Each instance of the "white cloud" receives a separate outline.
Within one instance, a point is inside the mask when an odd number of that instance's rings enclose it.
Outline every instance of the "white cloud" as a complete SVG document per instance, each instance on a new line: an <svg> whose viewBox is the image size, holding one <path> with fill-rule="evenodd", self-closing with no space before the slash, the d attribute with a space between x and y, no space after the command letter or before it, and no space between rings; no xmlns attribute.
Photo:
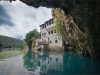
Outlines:
<svg viewBox="0 0 100 75"><path fill-rule="evenodd" d="M36 8L29 6L28 6L25 4L19 1L15 1L11 3L7 1L1 1L0 4L5 10L7 14L12 18L10 19L9 19L14 25L15 26L3 25L4 24L0 25L0 35L4 35L18 38L22 39L24 38L26 33L34 29L38 29L39 31L39 25L43 24L44 22L51 18L52 18L51 13L51 9L50 9L43 7Z"/></svg>

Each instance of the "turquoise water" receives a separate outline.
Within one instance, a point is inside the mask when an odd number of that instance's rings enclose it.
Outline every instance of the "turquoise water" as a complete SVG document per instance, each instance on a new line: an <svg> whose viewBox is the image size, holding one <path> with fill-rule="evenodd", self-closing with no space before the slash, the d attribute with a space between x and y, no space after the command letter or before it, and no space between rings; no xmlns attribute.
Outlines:
<svg viewBox="0 0 100 75"><path fill-rule="evenodd" d="M24 53L17 51L19 52L15 51L7 51L0 53L0 57L3 57L1 58L0 59L0 75L100 75L100 59L98 58L93 58L89 56L84 55L80 55L75 52L63 51L33 51L35 52L31 51L25 52Z"/></svg>
<svg viewBox="0 0 100 75"><path fill-rule="evenodd" d="M27 69L27 70L35 72L33 71L37 71L39 74L40 75L68 75L73 74L77 74L81 75L80 74L84 75L88 74L86 75L90 74L90 75L94 74L92 75L96 74L100 74L100 59L96 58L93 58L89 56L84 55L80 55L75 52L70 52L66 51L68 52L60 51L44 51L40 52L29 52L25 55L24 60L24 65Z"/></svg>

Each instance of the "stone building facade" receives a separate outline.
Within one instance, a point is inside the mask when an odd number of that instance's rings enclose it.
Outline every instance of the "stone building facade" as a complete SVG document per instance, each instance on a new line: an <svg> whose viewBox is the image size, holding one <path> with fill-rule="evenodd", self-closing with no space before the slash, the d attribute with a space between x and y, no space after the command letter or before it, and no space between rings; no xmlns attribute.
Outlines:
<svg viewBox="0 0 100 75"><path fill-rule="evenodd" d="M62 47L63 46L62 41L62 37L57 35L56 30L54 30L55 24L53 19L49 19L51 20L46 21L44 24L40 25L41 39L40 41L42 41L41 44L48 44L49 46L56 47Z"/></svg>

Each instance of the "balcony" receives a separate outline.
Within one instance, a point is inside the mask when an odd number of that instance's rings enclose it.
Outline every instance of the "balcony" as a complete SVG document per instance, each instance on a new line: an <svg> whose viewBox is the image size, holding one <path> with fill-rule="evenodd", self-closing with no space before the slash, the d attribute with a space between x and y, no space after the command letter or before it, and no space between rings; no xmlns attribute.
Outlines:
<svg viewBox="0 0 100 75"><path fill-rule="evenodd" d="M38 45L48 45L50 43L47 41L41 41L43 42L38 42Z"/></svg>

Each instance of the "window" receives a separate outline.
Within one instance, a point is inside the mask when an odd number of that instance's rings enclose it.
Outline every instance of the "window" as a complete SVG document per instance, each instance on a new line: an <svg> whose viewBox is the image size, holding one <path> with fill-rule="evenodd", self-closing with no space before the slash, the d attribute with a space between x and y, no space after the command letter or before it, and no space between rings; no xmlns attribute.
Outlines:
<svg viewBox="0 0 100 75"><path fill-rule="evenodd" d="M58 43L57 39L56 41L55 39L55 43Z"/></svg>
<svg viewBox="0 0 100 75"><path fill-rule="evenodd" d="M53 34L53 31L51 31L51 34Z"/></svg>
<svg viewBox="0 0 100 75"><path fill-rule="evenodd" d="M49 41L50 44L53 42Z"/></svg>
<svg viewBox="0 0 100 75"><path fill-rule="evenodd" d="M49 23L47 21L47 26L49 26Z"/></svg>
<svg viewBox="0 0 100 75"><path fill-rule="evenodd" d="M44 23L41 27L42 29L46 28L46 25Z"/></svg>
<svg viewBox="0 0 100 75"><path fill-rule="evenodd" d="M50 31L47 33L50 34Z"/></svg>
<svg viewBox="0 0 100 75"><path fill-rule="evenodd" d="M46 33L43 34L46 35Z"/></svg>
<svg viewBox="0 0 100 75"><path fill-rule="evenodd" d="M51 25L51 22L49 22L49 25Z"/></svg>
<svg viewBox="0 0 100 75"><path fill-rule="evenodd" d="M42 29L44 29L44 25L43 24Z"/></svg>
<svg viewBox="0 0 100 75"><path fill-rule="evenodd" d="M46 34L47 33L42 33L42 36L45 36Z"/></svg>
<svg viewBox="0 0 100 75"><path fill-rule="evenodd" d="M44 25L44 28L46 28L46 25Z"/></svg>

